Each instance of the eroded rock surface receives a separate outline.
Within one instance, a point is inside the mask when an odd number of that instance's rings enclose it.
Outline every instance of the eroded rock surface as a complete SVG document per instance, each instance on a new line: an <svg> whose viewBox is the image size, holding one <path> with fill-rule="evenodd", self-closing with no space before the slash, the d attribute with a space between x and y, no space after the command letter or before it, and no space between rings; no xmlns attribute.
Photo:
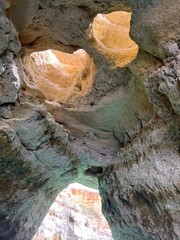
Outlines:
<svg viewBox="0 0 180 240"><path fill-rule="evenodd" d="M38 52L34 52L24 57L24 67L26 70L26 78L25 83L27 90L33 94L35 90L40 92L38 97L40 97L50 101L55 101L61 103L67 102L70 97L72 104L78 96L82 96L86 95L90 91L92 87L95 70L95 66L91 57L83 50L81 49L71 54L53 50L49 50Z"/></svg>
<svg viewBox="0 0 180 240"><path fill-rule="evenodd" d="M179 124L180 100L180 61L180 50L179 41L180 37L179 20L180 7L179 0L150 0L146 1L122 0L108 0L102 1L88 0L66 1L62 0L16 1L0 0L0 160L0 178L1 182L0 199L0 240L30 240L33 236L57 194L71 182L78 181L100 189L102 200L103 211L109 222L114 239L161 240L180 239L179 199L180 191L180 178L179 174L180 162L179 150L180 128ZM50 49L70 54L80 49L86 51L94 62L96 71L93 77L92 87L84 94L75 99L70 98L66 101L60 102L45 97L40 88L29 88L25 83L27 74L24 60L29 54ZM115 11L123 11L132 12L130 35L139 47L139 53L134 61L123 67L113 68L113 63L109 61L95 48L93 42L88 36L89 28L97 14L106 14Z"/></svg>
<svg viewBox="0 0 180 240"><path fill-rule="evenodd" d="M113 166L107 169L100 179L100 187L102 196L104 200L103 205L103 210L111 226L114 238L119 240L124 239L179 239L179 227L180 219L179 204L180 200L179 189L179 181L180 177L179 164L179 137L180 133L179 118L171 119L169 124L161 120L152 121L136 139L130 144L119 152Z"/></svg>
<svg viewBox="0 0 180 240"><path fill-rule="evenodd" d="M91 32L90 34L91 38L95 40L95 44L96 48L100 50L106 56L113 61L116 66L123 67L132 61L136 56L138 52L138 46L129 36L131 13L123 11L117 11L107 14L98 14L95 18L93 22Z"/></svg>

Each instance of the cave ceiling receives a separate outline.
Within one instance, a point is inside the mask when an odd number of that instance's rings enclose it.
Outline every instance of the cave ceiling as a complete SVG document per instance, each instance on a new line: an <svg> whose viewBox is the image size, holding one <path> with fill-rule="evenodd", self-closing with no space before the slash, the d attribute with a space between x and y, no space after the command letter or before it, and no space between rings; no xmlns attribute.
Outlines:
<svg viewBox="0 0 180 240"><path fill-rule="evenodd" d="M121 0L52 0L0 0L0 169L1 188L0 193L0 223L4 230L0 235L1 240L30 240L41 223L49 207L59 192L69 184L76 181L95 188L99 188L102 199L102 208L112 230L114 239L119 240L152 240L178 240L180 236L179 228L180 178L179 170L180 164L179 150L180 128L179 124L180 104L180 0Z"/></svg>

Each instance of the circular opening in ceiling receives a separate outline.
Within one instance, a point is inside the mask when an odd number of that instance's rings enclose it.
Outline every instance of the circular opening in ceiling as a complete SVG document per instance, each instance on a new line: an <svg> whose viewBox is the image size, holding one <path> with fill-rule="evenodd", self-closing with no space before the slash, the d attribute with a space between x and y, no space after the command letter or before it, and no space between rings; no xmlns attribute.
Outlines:
<svg viewBox="0 0 180 240"><path fill-rule="evenodd" d="M115 66L121 67L125 66L133 60L136 56L138 52L138 45L131 39L129 35L130 27L131 13L122 11L117 11L107 14L98 14L94 19L92 24L90 36L95 42L95 47L106 56L114 62Z"/></svg>
<svg viewBox="0 0 180 240"><path fill-rule="evenodd" d="M93 79L95 71L95 66L91 57L82 49L76 51L72 54L66 53L60 51L49 49L50 50L34 52L25 56L23 59L25 71L26 78L25 79L25 86L26 90L31 92L34 96L35 92L35 89L38 89L43 95L46 100L51 101L64 102L70 100L72 103L78 97L86 95L91 89L93 83Z"/></svg>

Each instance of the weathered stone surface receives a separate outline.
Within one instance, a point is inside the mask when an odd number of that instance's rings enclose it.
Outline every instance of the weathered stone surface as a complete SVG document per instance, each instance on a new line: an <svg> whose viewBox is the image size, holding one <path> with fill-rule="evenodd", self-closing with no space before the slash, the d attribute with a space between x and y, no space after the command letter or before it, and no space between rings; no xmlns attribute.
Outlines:
<svg viewBox="0 0 180 240"><path fill-rule="evenodd" d="M0 5L0 11L3 12L4 12L4 10L10 7L10 0L1 0Z"/></svg>
<svg viewBox="0 0 180 240"><path fill-rule="evenodd" d="M59 51L52 50L48 50L44 51L31 53L24 57L23 61L26 72L25 88L33 93L36 87L40 91L46 100L60 102L58 103L68 102L69 98L71 98L72 103L81 96L85 96L91 90L95 73L95 66L92 58L85 51L81 49L70 54Z"/></svg>
<svg viewBox="0 0 180 240"><path fill-rule="evenodd" d="M9 7L8 10L8 15L10 15L18 31L20 31L28 25L31 21L37 12L38 8L39 0L20 0L16 1L11 1L10 9Z"/></svg>
<svg viewBox="0 0 180 240"><path fill-rule="evenodd" d="M4 14L3 12L0 12L0 66L0 105L11 102L12 103L16 102L18 89L20 88L20 79L17 66L19 60L16 59L14 55L16 53L20 50L20 44L18 39L17 38L17 33L14 26ZM2 2L1 4L6 4L6 2Z"/></svg>
<svg viewBox="0 0 180 240"><path fill-rule="evenodd" d="M46 105L48 109L54 117L57 122L62 123L70 130L73 136L83 139L84 144L93 149L107 155L116 155L120 145L124 145L132 139L150 119L153 115L153 110L152 106L149 102L143 83L143 79L149 74L155 70L157 66L162 66L161 62L147 54L143 53L139 53L137 60L130 64L129 67L131 71L126 77L126 83L120 83L119 90L117 86L116 92L111 96L109 94L96 104L93 97L97 95L92 90L88 97L89 98L93 99L88 106L84 107L84 106L79 107L78 100L72 97L63 100L59 97L62 101L58 101L58 95L62 90L61 85L68 84L65 82L61 84L62 75L60 71L59 76L59 85L56 84L57 91L54 94L54 86L51 93L51 85L45 86L48 92L44 91L44 85L42 86L42 90L46 96L40 96L40 94L35 92L35 86L38 90L36 81L46 81L44 78L44 74L51 75L51 68L49 71L48 66L43 65L44 71L42 75L42 79L36 80L41 74L39 72L36 76L36 71L33 72L29 72L34 80L26 82L27 85L36 85L30 89L26 86L26 89L36 96L46 99ZM63 99L65 92L68 88L66 87L62 96ZM105 73L105 80L109 75ZM50 94L52 99L53 100L48 99ZM74 85L72 80L72 90ZM35 70L38 66L34 66ZM55 81L53 77L51 81ZM146 64L143 63L146 59ZM31 68L31 65L26 68ZM108 88L106 85L106 91ZM99 89L96 86L95 89ZM147 69L147 64L149 68Z"/></svg>
<svg viewBox="0 0 180 240"><path fill-rule="evenodd" d="M15 102L17 99L18 95L18 91L20 88L20 77L18 71L17 65L14 59L13 54L14 53L8 52L6 55L1 57L0 62L0 105L4 104L5 103L15 103Z"/></svg>
<svg viewBox="0 0 180 240"><path fill-rule="evenodd" d="M167 56L171 55L171 44L176 42L179 38L180 31L179 18L179 13L180 7L179 0L173 0L170 5L170 0L157 0L159 1L154 0L142 1L141 0L137 2L132 0L124 0L124 2L130 5L133 13L132 17L131 30L131 36L134 41L140 46L140 48L149 53L162 59L166 58Z"/></svg>
<svg viewBox="0 0 180 240"><path fill-rule="evenodd" d="M13 24L12 23L4 14L0 12L0 31L1 37L0 50L0 54L3 53L4 50L7 49L11 51L16 53L20 51L21 46L19 41L17 37L18 35L18 34Z"/></svg>
<svg viewBox="0 0 180 240"><path fill-rule="evenodd" d="M129 36L130 27L131 13L123 11L117 11L107 14L98 14L94 19L92 26L92 30L90 27L89 34L91 39L95 41L95 45L98 50L104 54L107 58L111 59L116 66L120 67L124 67L134 59L135 59L138 52L138 46Z"/></svg>
<svg viewBox="0 0 180 240"><path fill-rule="evenodd" d="M5 15L4 10L9 7L10 1L2 0L0 4L0 118L0 179L1 183L0 196L0 239L5 240L30 240L36 231L53 200L61 190L71 182L78 181L97 187L97 178L102 197L103 209L112 229L114 239L161 240L176 240L180 238L179 225L180 182L179 173L179 129L180 96L179 80L180 76L179 69L179 11L179 0L150 0L146 1L122 0L107 0L103 1L87 0L67 1L63 0L51 1L47 0L31 1L11 1L11 6L6 12L13 21L18 29L23 46L22 55L18 54L20 44L17 38L17 33L11 22ZM62 103L47 101L37 88L33 96L27 93L23 85L25 80L22 63L20 57L24 58L27 48L29 52L52 49L71 53L79 49L84 49L94 60L96 67L96 73L91 91L85 96L79 98L71 105L72 101ZM140 51L136 59L125 67L113 69L112 64L97 51L88 37L88 29L96 14L132 10L132 16L130 36L140 46ZM22 83L23 90L19 89Z"/></svg>
<svg viewBox="0 0 180 240"><path fill-rule="evenodd" d="M101 192L103 199L103 211L108 219L113 233L114 239L138 239L168 239L179 239L180 214L179 209L180 196L179 191L180 176L179 165L180 158L179 153L179 138L180 134L179 117L172 119L167 123L159 119L151 122L134 141L125 148L121 149L112 167L107 169L99 179Z"/></svg>
<svg viewBox="0 0 180 240"><path fill-rule="evenodd" d="M19 235L21 239L31 239L33 233L38 226L38 222L41 222L52 201L56 196L58 192L67 186L68 184L76 179L83 182L81 175L91 165L107 165L103 159L103 156L99 156L95 155L85 148L83 150L79 148L78 142L71 142L68 138L68 134L63 127L55 123L51 115L47 113L43 105L32 97L25 94L24 96L21 96L21 102L14 108L10 110L13 117L5 119L3 113L0 119L1 132L0 130L0 160L1 182L3 187L0 192L1 210L1 214L8 217L12 224L12 231L17 234L11 237L17 240ZM10 236L1 233L1 239L10 239ZM88 184L94 187L97 181L90 180ZM38 210L38 216L35 221L33 218ZM85 161L81 162L83 157Z"/></svg>
<svg viewBox="0 0 180 240"><path fill-rule="evenodd" d="M99 13L105 13L115 11L128 11L132 10L133 13L132 18L132 25L131 36L142 49L160 58L165 58L170 52L170 45L175 42L176 39L179 39L179 31L180 33L179 24L179 0L173 0L170 5L169 0L152 0L135 2L134 0L125 0L121 1L117 0L108 0L101 2L102 1L86 0L68 1L60 0L52 2L41 0L39 2L39 10L37 6L39 1L35 1L26 0L26 2L22 1L18 1L14 7L12 4L13 17L19 21L23 25L25 20L24 18L20 19L20 14L17 15L14 8L18 6L18 10L23 9L24 16L35 16L33 20L33 25L37 27L37 32L42 31L47 35L52 34L53 38L67 45L77 45L83 48L88 44L85 43L86 35L85 33L94 16ZM69 29L69 24L73 24L73 30ZM29 22L30 29L32 28L32 24ZM26 4L27 8L23 8L24 4Z"/></svg>

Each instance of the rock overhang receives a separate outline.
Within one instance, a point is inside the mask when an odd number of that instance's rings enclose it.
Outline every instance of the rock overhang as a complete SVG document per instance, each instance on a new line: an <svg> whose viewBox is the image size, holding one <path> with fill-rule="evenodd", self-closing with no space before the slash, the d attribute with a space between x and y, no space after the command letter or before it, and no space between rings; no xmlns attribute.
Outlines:
<svg viewBox="0 0 180 240"><path fill-rule="evenodd" d="M138 47L129 37L130 19L131 13L118 11L107 14L103 14L104 18L107 16L108 21L104 21L104 27L95 29L98 24L98 14L92 21L94 32L89 40L89 24L86 25L86 29L82 30L81 27L85 27L78 16L77 21L73 22L72 27L67 34L78 34L74 27L77 25L84 33L84 38L69 36L72 41L76 41L76 48L83 46L87 51L93 62L86 62L89 67L86 72L82 71L81 83L74 84L70 82L77 78L73 75L73 80L69 80L69 88L60 88L59 98L54 98L57 93L57 83L52 89L52 98L44 96L51 93L50 87L51 83L45 83L43 74L40 73L40 69L36 67L36 62L29 58L30 54L36 56L40 54L39 49L41 40L49 38L54 40L45 40L55 49L58 45L56 37L50 33L46 32L47 36L40 37L41 31L39 31L37 39L33 40L32 44L25 43L23 49L23 60L26 71L25 89L41 99L44 99L48 109L53 115L56 121L65 125L71 132L74 137L81 138L87 146L97 151L99 147L99 153L108 155L108 148L110 155L116 155L120 146L124 145L140 131L142 125L149 121L153 114L153 109L149 102L142 82L138 75L140 73L131 70L131 61L137 56ZM98 40L97 38L105 34L107 39L106 45L110 44L110 40L112 40L111 47L107 48L113 50L114 46L119 47L119 51L123 50L122 57L116 60L117 52L114 57L111 52L106 51L106 47L104 47L104 53L108 58L103 57L103 54L98 52L99 50L90 39ZM73 43L63 46L62 40L60 47L64 56L70 54L64 52L66 47L71 53ZM66 92L70 92L71 87L78 85L79 92L74 93L63 98ZM42 79L41 84L44 89L44 93L38 85L35 79L40 78L42 74ZM73 11L84 11L81 6L77 4L77 6L72 5ZM59 11L63 14L70 10L66 9L59 7ZM34 29L37 23L34 19L29 27ZM68 17L71 16L71 20L67 19L66 23L69 24L74 19L69 12ZM118 40L117 33L121 34L123 41ZM90 80L90 84L82 78L86 73L86 78ZM136 97L140 93L144 101L141 104L141 99ZM111 27L107 24L112 24L112 37L108 38L111 32ZM86 90L83 94L82 86L86 86ZM132 64L132 68L137 68L135 67L137 61ZM54 30L59 37L63 35ZM56 28L56 20L52 24ZM55 74L59 80L61 75ZM28 27L27 36L31 31ZM52 11L58 10L52 6ZM41 18L41 11L37 17ZM82 19L87 20L83 14ZM43 18L41 24L45 24ZM23 39L26 39L24 31ZM84 41L83 45L78 41ZM57 50L51 50L57 53L58 54ZM144 55L140 53L140 58ZM113 65L118 66L113 69ZM141 68L141 72L146 71ZM152 68L155 66L152 62ZM129 125L125 124L129 121ZM62 32L66 33L68 30ZM48 67L46 72L48 73Z"/></svg>

